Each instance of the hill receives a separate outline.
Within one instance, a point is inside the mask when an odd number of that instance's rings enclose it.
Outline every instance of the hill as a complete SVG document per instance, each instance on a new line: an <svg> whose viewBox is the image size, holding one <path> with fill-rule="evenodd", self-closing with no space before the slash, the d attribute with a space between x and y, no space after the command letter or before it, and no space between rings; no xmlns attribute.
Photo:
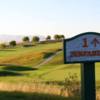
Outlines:
<svg viewBox="0 0 100 100"><path fill-rule="evenodd" d="M1 65L0 69L4 71L10 71L15 73L22 74L22 76L20 76L20 78L16 76L16 78L15 82L22 77L22 79L24 74L24 78L28 83L29 78L31 81L31 78L37 79L45 81L64 81L65 77L69 75L70 73L72 74L76 73L78 77L79 81L80 79L80 68L81 70L80 64L68 64L68 65L63 63L63 51L59 51L62 49L62 42L55 42L57 43L53 43L39 44L35 46L26 48L27 47L22 47L20 46L8 49L1 49L0 52L0 65ZM99 75L99 63L97 63L96 66L96 78L99 83L100 78L98 77ZM8 73L7 77L8 79L6 81L9 79L9 82L10 81L14 81L13 77L9 76L9 74ZM56 52L60 52L59 53L55 55ZM1 78L0 78L1 81L3 79ZM51 59L48 58L52 57L51 58ZM47 61L47 62L44 61L48 60ZM8 77L10 77L10 80L9 78ZM3 81L5 81L4 79Z"/></svg>
<svg viewBox="0 0 100 100"><path fill-rule="evenodd" d="M1 49L0 52L0 90L7 91L12 91L31 92L36 92L36 93L40 91L40 93L46 93L59 95L62 87L67 76L76 74L78 77L77 81L79 81L80 83L81 77L80 68L81 70L80 64L64 64L63 61L63 53L62 49L63 47L63 43L61 42L55 42L57 43L52 43L38 44L32 47L25 47L19 46L7 49ZM100 64L98 62L96 65L96 73L97 89L99 89L100 85L100 79L99 74L100 74L99 70L100 70L99 66Z"/></svg>
<svg viewBox="0 0 100 100"><path fill-rule="evenodd" d="M24 80L28 82L34 78L34 79L38 79L42 73L41 73L43 69L42 68L43 65L42 65L38 68L35 67L37 66L43 62L47 59L52 56L57 52L62 49L62 43L60 42L56 42L58 43L54 43L40 44L36 45L32 47L25 47L19 46L7 49L1 49L0 52L0 66L1 64L0 70L0 74L1 72L0 76L2 76L2 78L0 78L0 81L18 82L18 81L23 82L23 80L24 79ZM43 71L46 72L45 70ZM16 77L15 79L13 78ZM47 63L49 63L48 61ZM45 67L43 68L45 69ZM22 79L21 81L20 79L21 79ZM23 77L24 75L24 78Z"/></svg>

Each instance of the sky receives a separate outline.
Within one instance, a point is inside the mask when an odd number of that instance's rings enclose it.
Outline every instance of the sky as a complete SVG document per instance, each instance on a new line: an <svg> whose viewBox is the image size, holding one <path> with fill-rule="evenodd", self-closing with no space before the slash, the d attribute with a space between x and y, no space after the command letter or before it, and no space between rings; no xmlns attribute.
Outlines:
<svg viewBox="0 0 100 100"><path fill-rule="evenodd" d="M53 36L55 34L63 34L67 37L71 37L75 35L79 34L83 32L93 31L94 32L100 32L100 27L99 29L100 23L100 0L0 0L0 34L21 35L40 35L47 36L48 34Z"/></svg>

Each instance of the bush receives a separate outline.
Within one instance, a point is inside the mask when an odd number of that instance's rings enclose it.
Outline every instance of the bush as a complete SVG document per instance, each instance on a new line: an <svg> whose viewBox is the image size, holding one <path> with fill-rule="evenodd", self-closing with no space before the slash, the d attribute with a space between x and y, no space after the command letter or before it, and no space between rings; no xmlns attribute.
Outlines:
<svg viewBox="0 0 100 100"><path fill-rule="evenodd" d="M79 96L80 94L80 86L78 81L78 77L77 77L76 73L71 75L69 72L69 76L65 78L64 86L61 90L61 95L62 95L66 94L64 93L67 92L68 96Z"/></svg>
<svg viewBox="0 0 100 100"><path fill-rule="evenodd" d="M36 45L28 44L24 44L23 47L32 47Z"/></svg>
<svg viewBox="0 0 100 100"><path fill-rule="evenodd" d="M4 43L2 43L1 45L0 43L0 48L6 48L8 46Z"/></svg>

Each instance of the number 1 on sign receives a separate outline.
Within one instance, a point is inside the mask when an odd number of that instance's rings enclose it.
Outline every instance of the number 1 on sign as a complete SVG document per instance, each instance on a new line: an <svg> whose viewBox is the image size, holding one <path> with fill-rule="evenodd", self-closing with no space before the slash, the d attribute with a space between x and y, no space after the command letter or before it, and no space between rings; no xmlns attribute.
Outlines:
<svg viewBox="0 0 100 100"><path fill-rule="evenodd" d="M88 47L88 43L87 38L84 38L83 41L83 46L84 48Z"/></svg>

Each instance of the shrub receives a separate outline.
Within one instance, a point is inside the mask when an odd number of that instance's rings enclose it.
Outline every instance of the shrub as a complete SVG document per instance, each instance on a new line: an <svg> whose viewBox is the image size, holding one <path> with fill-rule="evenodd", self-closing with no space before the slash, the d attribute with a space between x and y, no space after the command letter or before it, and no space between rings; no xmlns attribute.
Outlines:
<svg viewBox="0 0 100 100"><path fill-rule="evenodd" d="M32 47L36 45L30 44L23 44L23 47Z"/></svg>
<svg viewBox="0 0 100 100"><path fill-rule="evenodd" d="M0 48L6 48L8 46L4 43L2 43L1 45L0 43Z"/></svg>
<svg viewBox="0 0 100 100"><path fill-rule="evenodd" d="M80 86L78 80L78 75L77 77L76 73L71 75L69 72L69 76L65 78L64 85L64 86L61 90L61 95L62 95L66 94L64 93L67 92L68 96L79 96L80 94Z"/></svg>

